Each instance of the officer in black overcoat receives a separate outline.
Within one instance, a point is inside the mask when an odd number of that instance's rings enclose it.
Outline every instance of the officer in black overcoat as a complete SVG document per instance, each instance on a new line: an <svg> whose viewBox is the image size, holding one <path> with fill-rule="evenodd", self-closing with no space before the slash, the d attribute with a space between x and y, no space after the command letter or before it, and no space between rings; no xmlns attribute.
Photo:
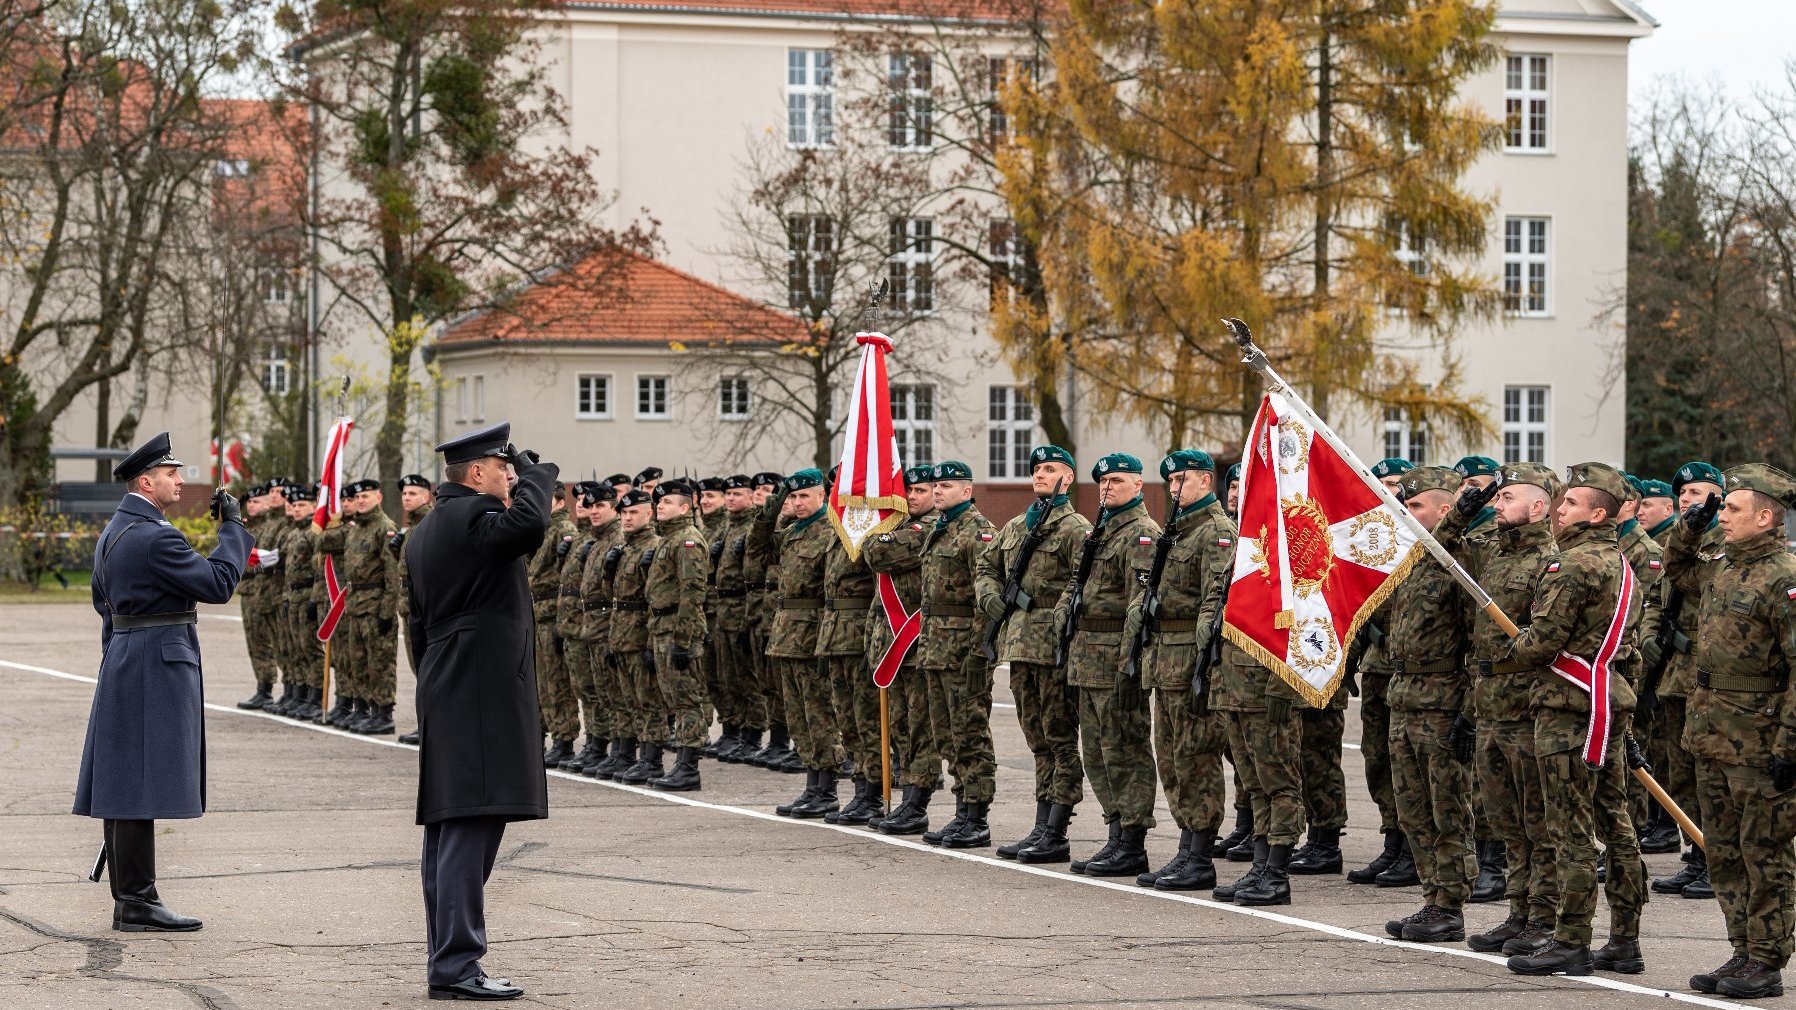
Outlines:
<svg viewBox="0 0 1796 1010"><path fill-rule="evenodd" d="M485 952L484 891L507 822L547 817L547 793L535 667L535 630L525 562L545 538L558 468L510 445L509 423L500 423L442 443L446 480L438 487L436 507L410 534L404 553L408 576L407 636L417 677L420 777L416 821L425 827L422 867L429 955L429 994L432 998L511 999L523 990L485 974L478 960Z"/></svg>
<svg viewBox="0 0 1796 1010"><path fill-rule="evenodd" d="M91 583L93 605L102 618L102 659L82 756L73 813L103 820L105 841L100 861L108 866L114 906L113 928L124 932L199 930L200 919L179 915L161 903L156 887L154 820L201 817L206 804L206 756L196 602L223 604L233 596L254 541L243 525L238 502L222 490L214 495L213 514L219 520L218 545L209 556L200 556L166 518L165 510L181 499L183 482L167 431L134 450L112 472L129 489L97 542Z"/></svg>

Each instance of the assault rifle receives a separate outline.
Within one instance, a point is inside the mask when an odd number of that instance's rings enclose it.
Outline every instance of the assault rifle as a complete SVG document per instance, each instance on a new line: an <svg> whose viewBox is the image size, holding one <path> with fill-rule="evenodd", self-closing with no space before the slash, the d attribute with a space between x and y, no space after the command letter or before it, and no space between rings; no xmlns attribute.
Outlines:
<svg viewBox="0 0 1796 1010"><path fill-rule="evenodd" d="M1100 504L1093 528L1086 536L1071 584L1071 602L1066 623L1060 634L1056 652L1055 664L1056 668L1064 666L1071 642L1077 631L1083 607L1083 594L1097 550L1101 543L1101 532L1106 508Z"/></svg>
<svg viewBox="0 0 1796 1010"><path fill-rule="evenodd" d="M1157 540L1155 553L1144 592L1139 625L1131 641L1125 665L1125 674L1132 679L1139 676L1140 661L1145 648L1157 633L1161 604L1159 589L1169 553L1178 540L1176 517L1177 503L1176 494L1169 483L1167 491L1168 495L1167 521Z"/></svg>
<svg viewBox="0 0 1796 1010"><path fill-rule="evenodd" d="M1191 684L1194 699L1204 697L1213 670L1220 662L1223 637L1224 617L1230 584L1226 579L1216 606L1206 647L1197 654Z"/></svg>
<svg viewBox="0 0 1796 1010"><path fill-rule="evenodd" d="M1048 530L1045 507L1041 522L1026 534L1011 565L1001 599L1004 607L1002 616L989 623L981 645L981 652L988 663L997 659L997 641L1005 624L1019 610L1027 611L1032 605L1032 597L1022 589L1022 581L1027 571L1032 556L1045 540ZM1067 478L1063 477L1052 494L1042 497L1042 502L1049 502L1063 493Z"/></svg>

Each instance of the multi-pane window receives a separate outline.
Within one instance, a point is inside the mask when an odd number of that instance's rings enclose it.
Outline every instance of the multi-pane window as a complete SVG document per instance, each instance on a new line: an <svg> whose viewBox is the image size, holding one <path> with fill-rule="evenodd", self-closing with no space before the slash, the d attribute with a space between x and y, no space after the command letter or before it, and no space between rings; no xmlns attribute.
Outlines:
<svg viewBox="0 0 1796 1010"><path fill-rule="evenodd" d="M749 419L752 409L752 400L749 381L746 377L736 376L724 376L719 381L719 418L728 421L744 421Z"/></svg>
<svg viewBox="0 0 1796 1010"><path fill-rule="evenodd" d="M283 395L289 392L289 364L285 349L277 346L269 349L263 360L261 380L264 391L276 395Z"/></svg>
<svg viewBox="0 0 1796 1010"><path fill-rule="evenodd" d="M789 309L800 310L825 307L829 303L833 279L835 244L834 221L826 215L798 214L788 216L786 221L789 247L788 263Z"/></svg>
<svg viewBox="0 0 1796 1010"><path fill-rule="evenodd" d="M576 419L608 419L612 418L611 393L612 376L604 374L578 374L576 378Z"/></svg>
<svg viewBox="0 0 1796 1010"><path fill-rule="evenodd" d="M1392 457L1405 459L1418 466L1427 465L1428 430L1425 425L1412 419L1408 411L1401 407L1387 406L1383 412L1383 455L1388 458Z"/></svg>
<svg viewBox="0 0 1796 1010"><path fill-rule="evenodd" d="M1549 219L1544 217L1507 217L1504 222L1503 284L1505 309L1509 313L1522 316L1545 316L1550 314L1549 289Z"/></svg>
<svg viewBox="0 0 1796 1010"><path fill-rule="evenodd" d="M923 313L933 311L933 223L931 218L895 218L890 221L888 256L888 276L891 286L891 306L898 312Z"/></svg>
<svg viewBox="0 0 1796 1010"><path fill-rule="evenodd" d="M454 421L459 424L467 422L468 412L468 379L464 377L457 377L454 381Z"/></svg>
<svg viewBox="0 0 1796 1010"><path fill-rule="evenodd" d="M828 50L789 49L788 54L787 100L788 112L788 144L794 147L827 147L834 143L834 104L833 53Z"/></svg>
<svg viewBox="0 0 1796 1010"><path fill-rule="evenodd" d="M485 418L484 403L484 375L477 374L469 377L469 421L474 422L483 422Z"/></svg>
<svg viewBox="0 0 1796 1010"><path fill-rule="evenodd" d="M1504 390L1502 428L1504 462L1545 462L1547 457L1549 387L1543 386L1506 386Z"/></svg>
<svg viewBox="0 0 1796 1010"><path fill-rule="evenodd" d="M286 271L276 269L265 271L263 278L263 295L265 303L274 304L285 304L290 298L290 277Z"/></svg>
<svg viewBox="0 0 1796 1010"><path fill-rule="evenodd" d="M1014 286L1024 283L1025 262L1023 241L1014 221L1009 219L992 219L988 226L988 257L991 265L990 276L992 305L996 306L1000 297L1008 297Z"/></svg>
<svg viewBox="0 0 1796 1010"><path fill-rule="evenodd" d="M1028 461L1034 424L1034 409L1024 386L993 385L989 391L988 427L989 475L994 479L1027 477L1031 474Z"/></svg>
<svg viewBox="0 0 1796 1010"><path fill-rule="evenodd" d="M929 384L892 384L890 388L890 404L898 458L906 467L935 464L935 431L934 386Z"/></svg>
<svg viewBox="0 0 1796 1010"><path fill-rule="evenodd" d="M1548 119L1550 56L1537 54L1516 54L1507 56L1505 77L1506 151L1544 151L1548 149Z"/></svg>
<svg viewBox="0 0 1796 1010"><path fill-rule="evenodd" d="M636 416L640 419L666 419L671 416L669 397L669 377L664 375L637 375Z"/></svg>
<svg viewBox="0 0 1796 1010"><path fill-rule="evenodd" d="M932 60L927 54L897 53L888 57L888 87L890 92L888 118L888 145L894 149L925 150L931 146L933 113Z"/></svg>
<svg viewBox="0 0 1796 1010"><path fill-rule="evenodd" d="M1430 268L1425 241L1410 224L1393 217L1386 220L1385 235L1388 246L1394 258L1415 278L1424 279L1429 275ZM1393 284L1385 299L1387 313L1394 316L1404 316L1413 303L1421 299L1420 292L1414 286L1400 282Z"/></svg>
<svg viewBox="0 0 1796 1010"><path fill-rule="evenodd" d="M1013 78L1034 79L1036 62L1029 58L1009 57L990 57L988 61L987 79L988 89L988 141L994 145L1004 143L1014 139L1013 125L1002 103L1005 89Z"/></svg>

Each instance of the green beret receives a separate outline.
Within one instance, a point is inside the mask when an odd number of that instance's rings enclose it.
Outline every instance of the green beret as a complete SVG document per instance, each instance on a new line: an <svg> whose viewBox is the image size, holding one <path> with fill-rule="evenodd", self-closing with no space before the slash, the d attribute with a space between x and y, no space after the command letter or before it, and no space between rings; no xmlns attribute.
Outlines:
<svg viewBox="0 0 1796 1010"><path fill-rule="evenodd" d="M966 463L958 461L944 461L936 465L933 470L932 479L936 481L955 480L973 480L973 475L971 469Z"/></svg>
<svg viewBox="0 0 1796 1010"><path fill-rule="evenodd" d="M1128 454L1118 452L1102 457L1092 469L1092 480L1097 480L1110 473L1124 473L1143 474L1144 466L1138 458Z"/></svg>
<svg viewBox="0 0 1796 1010"><path fill-rule="evenodd" d="M1566 473L1566 488L1586 487L1605 492L1619 502L1628 500L1629 488L1624 474L1618 469L1602 462L1587 462L1568 466Z"/></svg>
<svg viewBox="0 0 1796 1010"><path fill-rule="evenodd" d="M1166 456L1160 465L1160 474L1163 480L1169 480L1174 473L1193 471L1215 471L1213 458L1203 451L1191 449L1175 450Z"/></svg>
<svg viewBox="0 0 1796 1010"><path fill-rule="evenodd" d="M1680 493L1685 485L1695 482L1706 482L1721 486L1725 483L1721 471L1709 463L1698 461L1692 461L1681 466L1672 479L1671 484L1674 494Z"/></svg>
<svg viewBox="0 0 1796 1010"><path fill-rule="evenodd" d="M1455 492L1461 483L1462 477L1457 467L1453 468L1438 466L1423 466L1411 469L1403 475L1400 486L1402 497L1406 500L1424 492L1435 490Z"/></svg>
<svg viewBox="0 0 1796 1010"><path fill-rule="evenodd" d="M921 465L908 468L904 471L903 476L907 488L930 482L932 478L932 467L925 465Z"/></svg>
<svg viewBox="0 0 1796 1010"><path fill-rule="evenodd" d="M1230 466L1226 472L1225 483L1231 483L1238 482L1241 478L1242 468L1242 464L1239 462Z"/></svg>
<svg viewBox="0 0 1796 1010"><path fill-rule="evenodd" d="M1499 480L1503 485L1516 484L1528 484L1540 488L1550 497L1556 497L1563 489L1563 484L1558 476L1548 467L1543 464L1530 462L1519 462L1505 465L1499 473Z"/></svg>
<svg viewBox="0 0 1796 1010"><path fill-rule="evenodd" d="M1640 495L1642 499L1646 499L1660 497L1669 498L1676 497L1670 483L1654 479L1642 479L1640 482L1641 486Z"/></svg>
<svg viewBox="0 0 1796 1010"><path fill-rule="evenodd" d="M1725 473L1725 491L1750 490L1764 494L1774 499L1787 508L1796 507L1796 479L1776 468L1766 464L1743 464L1730 469Z"/></svg>
<svg viewBox="0 0 1796 1010"><path fill-rule="evenodd" d="M1489 476L1494 475L1500 470L1501 466L1497 461L1487 456L1477 455L1467 455L1459 460L1452 469L1463 479L1478 476Z"/></svg>
<svg viewBox="0 0 1796 1010"><path fill-rule="evenodd" d="M824 480L824 476L821 470L813 467L798 470L785 479L787 490L797 490L821 486Z"/></svg>
<svg viewBox="0 0 1796 1010"><path fill-rule="evenodd" d="M1044 463L1051 462L1061 463L1070 468L1076 469L1076 463L1073 456L1063 448L1052 445L1043 445L1035 448L1030 452L1029 463L1031 469Z"/></svg>
<svg viewBox="0 0 1796 1010"><path fill-rule="evenodd" d="M1643 481L1638 477L1632 474L1623 472L1623 476L1627 485L1628 495L1622 500L1638 500L1641 496Z"/></svg>
<svg viewBox="0 0 1796 1010"><path fill-rule="evenodd" d="M1400 476L1408 472L1414 468L1413 464L1402 458L1392 457L1381 460L1371 468L1371 472L1375 478L1382 480L1386 478Z"/></svg>

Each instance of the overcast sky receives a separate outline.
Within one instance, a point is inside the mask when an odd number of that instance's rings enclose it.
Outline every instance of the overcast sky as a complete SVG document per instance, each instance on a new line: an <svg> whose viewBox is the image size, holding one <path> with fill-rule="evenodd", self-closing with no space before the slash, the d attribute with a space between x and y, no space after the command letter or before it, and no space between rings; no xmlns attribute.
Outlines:
<svg viewBox="0 0 1796 1010"><path fill-rule="evenodd" d="M1630 93L1636 104L1657 77L1679 73L1697 82L1717 79L1735 99L1745 98L1754 86L1781 86L1785 57L1796 56L1796 0L1642 0L1641 6L1661 23L1653 36L1632 42L1630 54Z"/></svg>

